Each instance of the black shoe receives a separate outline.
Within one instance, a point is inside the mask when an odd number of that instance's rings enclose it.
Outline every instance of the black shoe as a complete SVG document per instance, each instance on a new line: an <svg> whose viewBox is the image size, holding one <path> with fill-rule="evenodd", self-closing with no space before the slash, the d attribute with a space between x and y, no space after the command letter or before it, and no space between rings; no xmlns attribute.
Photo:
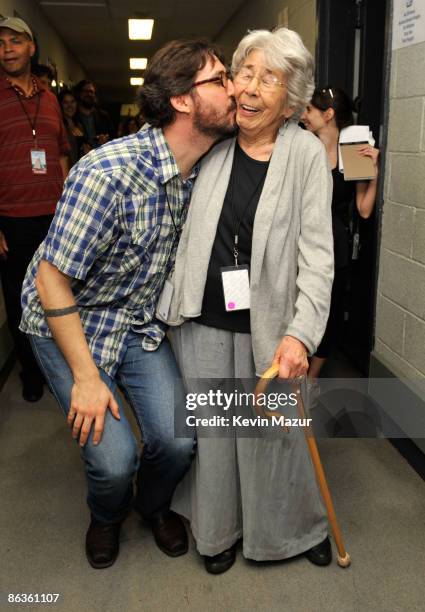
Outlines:
<svg viewBox="0 0 425 612"><path fill-rule="evenodd" d="M330 564L332 559L332 552L329 537L326 537L322 542L308 550L304 554L310 562L316 565L321 566L326 566Z"/></svg>
<svg viewBox="0 0 425 612"><path fill-rule="evenodd" d="M157 513L147 520L151 527L156 543L160 550L169 556L176 557L187 553L188 549L188 536L184 525L180 517L174 512L169 510Z"/></svg>
<svg viewBox="0 0 425 612"><path fill-rule="evenodd" d="M40 400L43 395L43 382L37 379L33 379L25 377L26 376L20 375L22 382L22 396L25 401L32 402L36 402Z"/></svg>
<svg viewBox="0 0 425 612"><path fill-rule="evenodd" d="M121 523L108 524L97 521L93 517L86 535L86 553L88 561L93 568L100 569L110 567L115 561L119 552L119 539Z"/></svg>
<svg viewBox="0 0 425 612"><path fill-rule="evenodd" d="M214 556L204 556L204 560L205 566L207 572L213 574L219 574L223 573L227 571L231 568L235 561L236 557L236 543L233 546L218 554Z"/></svg>

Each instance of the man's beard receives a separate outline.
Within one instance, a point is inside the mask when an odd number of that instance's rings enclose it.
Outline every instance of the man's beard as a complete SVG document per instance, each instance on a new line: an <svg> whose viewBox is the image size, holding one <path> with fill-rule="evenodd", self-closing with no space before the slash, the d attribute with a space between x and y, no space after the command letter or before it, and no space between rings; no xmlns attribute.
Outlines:
<svg viewBox="0 0 425 612"><path fill-rule="evenodd" d="M88 110L92 110L95 106L95 104L96 104L94 100L82 100L81 98L80 102L81 106L82 106Z"/></svg>
<svg viewBox="0 0 425 612"><path fill-rule="evenodd" d="M230 114L231 110L236 109L236 102L230 102L225 112L214 110L210 104L207 108L205 102L201 103L199 99L195 99L195 110L193 126L202 134L217 140L229 137L235 135L237 131L237 127L235 118L235 114Z"/></svg>

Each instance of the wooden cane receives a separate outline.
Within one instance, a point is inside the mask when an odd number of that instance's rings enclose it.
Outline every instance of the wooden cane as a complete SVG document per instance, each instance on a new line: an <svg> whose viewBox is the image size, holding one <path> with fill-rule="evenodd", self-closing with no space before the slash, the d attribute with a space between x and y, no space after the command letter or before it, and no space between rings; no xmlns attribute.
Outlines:
<svg viewBox="0 0 425 612"><path fill-rule="evenodd" d="M311 426L303 427L306 440L314 467L316 477L326 509L329 521L338 552L337 559L338 565L344 568L348 567L351 563L350 555L346 552L331 496L318 450L315 438ZM257 384L254 393L256 407L257 405L257 398L260 393L264 393L271 380L277 376L279 371L279 364L274 364L264 372ZM306 419L305 411L299 384L295 386L295 391L297 395L297 407L301 418ZM268 411L264 411L265 415L268 416Z"/></svg>

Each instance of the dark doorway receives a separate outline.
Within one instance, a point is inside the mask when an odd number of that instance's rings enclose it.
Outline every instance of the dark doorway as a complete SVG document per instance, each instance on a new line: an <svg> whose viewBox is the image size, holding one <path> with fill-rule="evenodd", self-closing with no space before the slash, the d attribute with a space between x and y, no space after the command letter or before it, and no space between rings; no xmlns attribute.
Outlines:
<svg viewBox="0 0 425 612"><path fill-rule="evenodd" d="M382 148L382 128L384 113L384 101L383 97L385 74L384 70L386 42L389 18L387 0L317 0L318 30L318 40L316 52L316 81L319 87L331 86L343 88L356 102L357 124L367 124L373 132L377 147ZM370 353L373 347L373 333L378 236L379 196L381 191L378 187L378 199L374 214L367 220L360 219L353 215L353 221L358 226L360 247L357 259L352 259L350 281L347 295L346 320L340 347L363 374L368 373Z"/></svg>

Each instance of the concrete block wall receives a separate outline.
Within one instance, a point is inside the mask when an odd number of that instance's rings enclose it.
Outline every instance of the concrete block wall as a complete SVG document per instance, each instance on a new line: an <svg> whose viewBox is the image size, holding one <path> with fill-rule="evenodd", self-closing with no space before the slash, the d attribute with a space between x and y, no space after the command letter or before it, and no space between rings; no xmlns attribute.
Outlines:
<svg viewBox="0 0 425 612"><path fill-rule="evenodd" d="M425 378L425 78L425 42L392 52L392 61L387 155L385 160L386 174L384 194L383 221L379 271L374 354L378 359L382 358L396 376L418 378Z"/></svg>

